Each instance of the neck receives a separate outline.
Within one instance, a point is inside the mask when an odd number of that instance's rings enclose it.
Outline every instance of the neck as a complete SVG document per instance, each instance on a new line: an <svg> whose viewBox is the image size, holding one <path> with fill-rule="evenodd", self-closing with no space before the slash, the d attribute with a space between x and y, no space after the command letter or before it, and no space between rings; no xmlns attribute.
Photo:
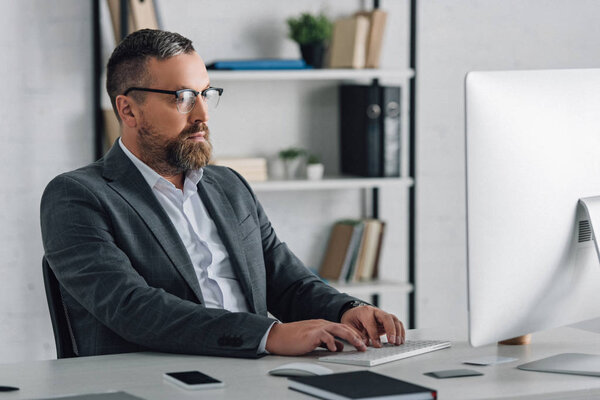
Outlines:
<svg viewBox="0 0 600 400"><path fill-rule="evenodd" d="M122 135L121 139L123 144L133 155L151 168L162 177L172 183L177 189L183 190L183 188L185 173L177 171L165 161L160 163L152 162L144 158L135 141L133 140L129 140L129 136Z"/></svg>

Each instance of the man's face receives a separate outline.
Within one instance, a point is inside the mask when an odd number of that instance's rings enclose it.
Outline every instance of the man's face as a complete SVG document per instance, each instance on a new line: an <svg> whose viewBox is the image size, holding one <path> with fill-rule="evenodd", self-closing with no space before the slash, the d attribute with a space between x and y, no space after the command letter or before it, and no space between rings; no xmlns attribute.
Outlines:
<svg viewBox="0 0 600 400"><path fill-rule="evenodd" d="M145 102L139 106L140 120L137 138L140 159L163 176L173 176L188 170L201 168L207 164L210 158L212 147L209 141L209 131L206 123L208 119L208 111L202 97L198 96L194 108L188 114L183 114L178 111L174 95L155 93L146 93ZM151 79L146 87L165 90L193 89L199 92L209 87L209 78L204 64L197 52L183 54L162 61L152 58L148 61L148 71Z"/></svg>

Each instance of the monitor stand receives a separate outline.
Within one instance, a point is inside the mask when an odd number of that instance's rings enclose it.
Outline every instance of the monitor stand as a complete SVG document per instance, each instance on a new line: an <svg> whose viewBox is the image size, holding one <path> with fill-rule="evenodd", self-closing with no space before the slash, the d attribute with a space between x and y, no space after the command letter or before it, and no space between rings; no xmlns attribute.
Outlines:
<svg viewBox="0 0 600 400"><path fill-rule="evenodd" d="M564 353L520 365L516 368L528 371L547 372L580 375L593 376L600 377L600 355L577 353Z"/></svg>
<svg viewBox="0 0 600 400"><path fill-rule="evenodd" d="M520 365L516 367L522 370L542 372L548 372L592 376L600 377L600 355L579 353L564 353ZM600 260L600 245L596 233L600 234L600 196L579 199L579 203L583 208L587 214L588 219L590 223L593 238L599 260Z"/></svg>

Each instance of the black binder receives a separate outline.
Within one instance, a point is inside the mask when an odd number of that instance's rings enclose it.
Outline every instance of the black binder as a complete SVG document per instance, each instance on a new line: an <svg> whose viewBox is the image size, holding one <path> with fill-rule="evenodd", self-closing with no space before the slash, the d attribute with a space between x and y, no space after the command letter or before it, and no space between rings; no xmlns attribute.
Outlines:
<svg viewBox="0 0 600 400"><path fill-rule="evenodd" d="M346 174L370 177L395 177L400 176L400 87L392 86L372 85L340 85L340 137L341 171Z"/></svg>

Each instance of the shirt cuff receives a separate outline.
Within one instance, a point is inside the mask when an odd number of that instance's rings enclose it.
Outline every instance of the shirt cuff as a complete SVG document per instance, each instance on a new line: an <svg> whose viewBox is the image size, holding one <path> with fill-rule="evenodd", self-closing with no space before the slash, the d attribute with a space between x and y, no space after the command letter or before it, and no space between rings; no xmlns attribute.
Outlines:
<svg viewBox="0 0 600 400"><path fill-rule="evenodd" d="M279 323L276 321L271 324L266 332L263 337L259 345L257 352L258 355L265 354L270 354L266 349L266 344L268 336L274 324Z"/></svg>

